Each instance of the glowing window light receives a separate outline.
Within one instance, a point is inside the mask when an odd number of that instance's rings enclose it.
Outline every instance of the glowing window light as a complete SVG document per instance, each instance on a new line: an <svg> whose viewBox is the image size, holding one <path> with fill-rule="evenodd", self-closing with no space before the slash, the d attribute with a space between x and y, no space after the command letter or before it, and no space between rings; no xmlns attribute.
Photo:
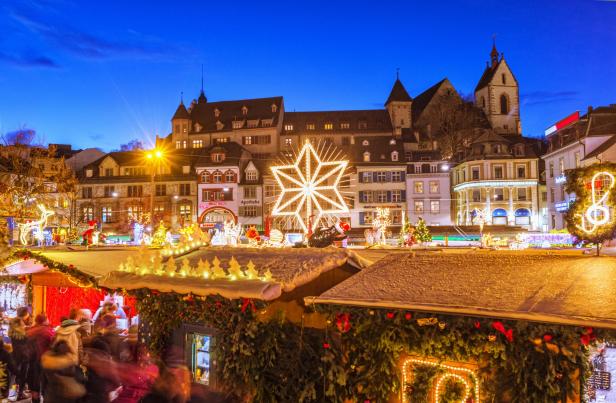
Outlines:
<svg viewBox="0 0 616 403"><path fill-rule="evenodd" d="M348 213L349 210L339 190L339 184L348 164L346 160L328 161L323 161L310 142L306 141L293 164L270 167L272 172L281 190L272 211L272 216L291 216L296 218L305 232L309 232L308 223L312 222L310 230L314 230L318 224L323 214L333 214ZM325 210L321 204L324 201L333 207ZM326 181L333 177L333 184L328 185ZM328 196L328 193L333 193L333 197ZM310 220L314 215L314 220Z"/></svg>
<svg viewBox="0 0 616 403"><path fill-rule="evenodd" d="M40 219L33 221L27 223L19 224L20 241L22 245L27 245L27 235L33 230L35 238L39 241L43 241L44 239L43 229L47 226L47 221L49 217L55 214L53 210L48 210L44 204L38 204L37 207L41 212Z"/></svg>
<svg viewBox="0 0 616 403"><path fill-rule="evenodd" d="M537 185L537 180L523 181L517 181L513 180L509 181L489 181L478 181L468 182L457 185L452 189L455 191L459 191L465 189L472 188L476 188L509 187L516 187L533 186Z"/></svg>
<svg viewBox="0 0 616 403"><path fill-rule="evenodd" d="M448 371L441 375L437 381L435 392L435 402L439 403L439 393L442 382L448 378L454 378L462 382L465 386L465 396L460 402L465 402L470 396L471 386L465 378L459 374L454 373L456 372L463 373L469 376L473 376L475 379L475 383L474 394L477 402L481 403L480 394L480 390L478 378L474 370L463 367L459 367L447 365L436 362L415 358L407 358L402 365L403 386L402 391L402 403L409 403L408 397L404 391L404 387L413 379L408 375L409 367L414 364L427 365L442 368Z"/></svg>
<svg viewBox="0 0 616 403"><path fill-rule="evenodd" d="M595 174L591 180L591 199L592 203L583 214L578 214L581 218L581 223L576 227L587 233L592 233L596 231L598 227L602 226L611 222L610 211L608 207L604 206L605 203L615 182L614 176L610 173L603 171ZM609 184L603 194L599 195L600 192L597 188L597 184L599 176L606 176L609 180ZM601 187L605 186L603 179L601 182ZM597 200L597 195L600 198ZM586 224L589 223L590 227Z"/></svg>

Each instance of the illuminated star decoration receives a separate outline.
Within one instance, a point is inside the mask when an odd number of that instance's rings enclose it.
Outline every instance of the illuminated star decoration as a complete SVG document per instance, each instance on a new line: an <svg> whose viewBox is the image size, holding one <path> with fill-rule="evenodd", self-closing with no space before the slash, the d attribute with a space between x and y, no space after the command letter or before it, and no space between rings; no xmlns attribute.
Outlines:
<svg viewBox="0 0 616 403"><path fill-rule="evenodd" d="M324 161L309 141L306 141L293 164L270 167L272 172L281 190L272 211L272 216L291 216L297 219L305 233L313 231L317 226L323 214L335 214L348 213L349 209L339 190L339 184L345 172L348 162L344 160L330 160Z"/></svg>
<svg viewBox="0 0 616 403"><path fill-rule="evenodd" d="M608 172L598 172L593 176L590 184L591 190L591 199L592 203L583 214L578 214L581 218L581 222L578 228L587 233L592 233L596 231L598 227L608 224L611 220L609 207L604 206L610 192L616 181L613 175ZM599 179L602 175L604 178ZM590 227L586 225L589 223Z"/></svg>

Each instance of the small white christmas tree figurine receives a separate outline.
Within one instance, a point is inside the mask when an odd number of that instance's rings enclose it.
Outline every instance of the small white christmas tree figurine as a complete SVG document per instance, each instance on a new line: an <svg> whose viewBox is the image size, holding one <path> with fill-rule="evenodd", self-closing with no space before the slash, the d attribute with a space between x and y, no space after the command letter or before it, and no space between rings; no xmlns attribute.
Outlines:
<svg viewBox="0 0 616 403"><path fill-rule="evenodd" d="M273 279L273 277L271 272L268 268L262 276L261 279L263 281L272 281Z"/></svg>
<svg viewBox="0 0 616 403"><path fill-rule="evenodd" d="M172 277L175 276L177 268L175 260L172 255L167 261L165 267L165 271L167 275Z"/></svg>
<svg viewBox="0 0 616 403"><path fill-rule="evenodd" d="M259 275L258 271L255 268L255 266L251 260L250 260L246 266L245 275L246 273L247 278L251 280L258 279Z"/></svg>
<svg viewBox="0 0 616 403"><path fill-rule="evenodd" d="M161 275L164 273L162 259L161 253L157 250L156 252L152 258L152 273L157 275Z"/></svg>
<svg viewBox="0 0 616 403"><path fill-rule="evenodd" d="M215 256L212 262L213 266L212 267L212 279L226 278L226 274L224 270L220 266L220 260L216 257Z"/></svg>
<svg viewBox="0 0 616 403"><path fill-rule="evenodd" d="M210 264L206 259L205 263L204 261L200 259L198 263L197 269L198 271L200 276L205 279L209 279L212 275L211 271Z"/></svg>
<svg viewBox="0 0 616 403"><path fill-rule="evenodd" d="M192 270L189 262L187 258L183 259L181 268L180 269L180 275L183 277L189 276Z"/></svg>
<svg viewBox="0 0 616 403"><path fill-rule="evenodd" d="M230 258L228 270L229 275L228 275L230 280L236 280L244 278L244 274L241 269L241 267L238 261L233 257Z"/></svg>

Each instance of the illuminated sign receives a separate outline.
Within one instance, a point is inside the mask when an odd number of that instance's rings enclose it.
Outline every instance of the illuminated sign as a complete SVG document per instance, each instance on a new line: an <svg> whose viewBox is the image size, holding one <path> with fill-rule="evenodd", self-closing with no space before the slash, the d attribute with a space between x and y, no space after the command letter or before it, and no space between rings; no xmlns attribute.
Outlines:
<svg viewBox="0 0 616 403"><path fill-rule="evenodd" d="M570 205L570 202L565 201L565 202L554 203L555 210L559 212L564 212L568 210Z"/></svg>
<svg viewBox="0 0 616 403"><path fill-rule="evenodd" d="M513 181L480 181L468 182L460 184L455 186L453 190L458 191L469 188L474 188L497 187L518 187L533 186L537 185L537 180L523 181Z"/></svg>
<svg viewBox="0 0 616 403"><path fill-rule="evenodd" d="M545 130L545 135L548 136L565 127L575 122L579 121L579 111L577 111L566 117L558 122L554 125Z"/></svg>
<svg viewBox="0 0 616 403"><path fill-rule="evenodd" d="M554 181L556 184L560 184L565 183L567 179L565 175L560 175L556 177L555 177Z"/></svg>
<svg viewBox="0 0 616 403"><path fill-rule="evenodd" d="M605 205L615 181L614 176L608 172L597 172L592 178L590 183L591 189L591 204L583 214L578 214L581 218L581 224L577 227L587 233L593 233L598 228L611 222L610 209ZM588 222L591 226L586 226Z"/></svg>

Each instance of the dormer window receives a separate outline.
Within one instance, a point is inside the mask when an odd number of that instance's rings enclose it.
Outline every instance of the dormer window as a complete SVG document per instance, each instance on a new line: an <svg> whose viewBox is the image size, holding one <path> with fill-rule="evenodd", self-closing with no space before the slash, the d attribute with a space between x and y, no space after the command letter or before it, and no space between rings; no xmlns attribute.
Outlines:
<svg viewBox="0 0 616 403"><path fill-rule="evenodd" d="M261 122L261 126L264 127L270 127L272 125L273 121L273 119L262 119Z"/></svg>
<svg viewBox="0 0 616 403"><path fill-rule="evenodd" d="M202 130L202 126L198 123L196 123L194 127L195 131L196 132L200 132Z"/></svg>
<svg viewBox="0 0 616 403"><path fill-rule="evenodd" d="M214 109L214 114L217 119L219 117L221 112L219 112L221 111L217 108Z"/></svg>
<svg viewBox="0 0 616 403"><path fill-rule="evenodd" d="M399 155L397 151L393 151L391 154L391 160L394 161L398 161L399 159Z"/></svg>
<svg viewBox="0 0 616 403"><path fill-rule="evenodd" d="M348 122L342 122L340 125L340 129L350 129L350 123Z"/></svg>
<svg viewBox="0 0 616 403"><path fill-rule="evenodd" d="M276 104L272 104L271 107L272 113L276 113L278 108Z"/></svg>
<svg viewBox="0 0 616 403"><path fill-rule="evenodd" d="M88 178L93 176L93 170L91 169L86 169L86 177L88 177Z"/></svg>
<svg viewBox="0 0 616 403"><path fill-rule="evenodd" d="M246 169L245 174L246 181L253 182L257 181L258 177L258 174L256 170L247 170Z"/></svg>
<svg viewBox="0 0 616 403"><path fill-rule="evenodd" d="M363 130L367 129L367 121L359 121L358 124L358 129Z"/></svg>
<svg viewBox="0 0 616 403"><path fill-rule="evenodd" d="M363 153L363 161L366 162L370 162L370 152L367 152L367 151Z"/></svg>
<svg viewBox="0 0 616 403"><path fill-rule="evenodd" d="M294 129L294 128L293 124L285 124L284 129L285 127L285 131L293 131Z"/></svg>
<svg viewBox="0 0 616 403"><path fill-rule="evenodd" d="M241 110L242 110L242 114L245 116L246 116L248 112L248 108L245 106L243 106Z"/></svg>
<svg viewBox="0 0 616 403"><path fill-rule="evenodd" d="M237 121L234 120L232 123L233 130L234 129L241 129L243 127L244 123L244 121L243 120Z"/></svg>
<svg viewBox="0 0 616 403"><path fill-rule="evenodd" d="M363 140L362 142L362 146L369 146L369 141L367 140Z"/></svg>
<svg viewBox="0 0 616 403"><path fill-rule="evenodd" d="M333 130L333 123L329 122L324 124L324 129L327 130Z"/></svg>
<svg viewBox="0 0 616 403"><path fill-rule="evenodd" d="M220 152L216 152L211 154L211 158L212 162L217 162L219 163L224 161L225 159L225 153Z"/></svg>
<svg viewBox="0 0 616 403"><path fill-rule="evenodd" d="M306 126L306 130L315 130L315 124L313 123L307 123Z"/></svg>
<svg viewBox="0 0 616 403"><path fill-rule="evenodd" d="M217 130L222 130L224 128L224 124L220 121L217 121L216 124Z"/></svg>

